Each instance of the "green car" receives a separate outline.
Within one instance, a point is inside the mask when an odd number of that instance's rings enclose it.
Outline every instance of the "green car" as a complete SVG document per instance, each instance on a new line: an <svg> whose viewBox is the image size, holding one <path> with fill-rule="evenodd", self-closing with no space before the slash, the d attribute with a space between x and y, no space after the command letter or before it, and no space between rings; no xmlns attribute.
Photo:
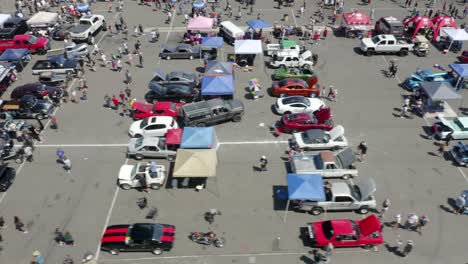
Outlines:
<svg viewBox="0 0 468 264"><path fill-rule="evenodd" d="M276 80L279 80L287 78L299 78L305 80L306 80L317 75L315 73L310 67L294 68L281 67L281 68L275 70L273 78Z"/></svg>

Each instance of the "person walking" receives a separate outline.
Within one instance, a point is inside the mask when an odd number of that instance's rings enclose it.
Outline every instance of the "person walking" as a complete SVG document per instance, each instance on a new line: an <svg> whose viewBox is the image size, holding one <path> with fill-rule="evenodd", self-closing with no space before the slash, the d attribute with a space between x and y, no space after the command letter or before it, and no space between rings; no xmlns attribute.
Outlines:
<svg viewBox="0 0 468 264"><path fill-rule="evenodd" d="M115 95L113 95L111 99L112 101L114 110L118 110L119 106L120 102L119 104L119 101Z"/></svg>
<svg viewBox="0 0 468 264"><path fill-rule="evenodd" d="M262 156L260 159L260 172L262 172L267 171L267 167L268 161L266 157L267 156Z"/></svg>
<svg viewBox="0 0 468 264"><path fill-rule="evenodd" d="M120 72L122 71L122 61L119 59L118 59L116 64L117 68L117 71Z"/></svg>
<svg viewBox="0 0 468 264"><path fill-rule="evenodd" d="M432 140L437 134L441 129L442 128L438 125L434 123L431 127L430 129L430 133L427 137L427 139L428 139Z"/></svg>
<svg viewBox="0 0 468 264"><path fill-rule="evenodd" d="M65 156L65 152L61 149L57 149L56 153L58 160L56 161L61 162L63 162L63 160Z"/></svg>
<svg viewBox="0 0 468 264"><path fill-rule="evenodd" d="M412 213L411 212L408 216L405 226L406 229L412 231L416 231L417 226L419 222L419 218L416 214Z"/></svg>
<svg viewBox="0 0 468 264"><path fill-rule="evenodd" d="M391 221L391 225L394 230L401 227L401 218L402 220L401 214L397 214L395 215L395 219L392 223Z"/></svg>
<svg viewBox="0 0 468 264"><path fill-rule="evenodd" d="M18 230L26 234L27 233L29 232L24 228L24 223L20 220L18 216L14 216L14 222L16 230Z"/></svg>
<svg viewBox="0 0 468 264"><path fill-rule="evenodd" d="M33 161L33 151L31 146L27 145L28 146L25 146L23 150L26 161L31 162Z"/></svg>
<svg viewBox="0 0 468 264"><path fill-rule="evenodd" d="M51 125L50 123L50 128L56 130L58 129L57 119L55 115L53 117L52 115L50 119Z"/></svg>
<svg viewBox="0 0 468 264"><path fill-rule="evenodd" d="M70 232L68 231L67 230L64 234L64 241L65 245L73 246L74 244L74 240Z"/></svg>
<svg viewBox="0 0 468 264"><path fill-rule="evenodd" d="M429 218L425 215L424 215L419 219L419 223L417 227L417 230L420 235L422 235L422 228L428 224L429 222Z"/></svg>
<svg viewBox="0 0 468 264"><path fill-rule="evenodd" d="M361 141L357 148L358 150L359 157L359 161L364 161L364 159L367 153L368 147L366 142L365 141Z"/></svg>
<svg viewBox="0 0 468 264"><path fill-rule="evenodd" d="M396 64L392 62L389 68L389 71L390 75L388 75L392 78L396 78L395 77L397 73L398 69Z"/></svg>
<svg viewBox="0 0 468 264"><path fill-rule="evenodd" d="M123 104L125 103L127 99L125 94L124 91L121 91L119 94L120 99L120 103Z"/></svg>
<svg viewBox="0 0 468 264"><path fill-rule="evenodd" d="M145 35L144 32L144 30L142 24L139 24L138 26L139 30L139 34L141 35Z"/></svg>
<svg viewBox="0 0 468 264"><path fill-rule="evenodd" d="M139 62L141 68L143 68L144 67L143 62L143 56L141 50L138 54Z"/></svg>
<svg viewBox="0 0 468 264"><path fill-rule="evenodd" d="M332 253L334 249L334 248L333 244L329 243L328 243L326 247L326 250L325 255L326 259L325 263L329 263L331 258Z"/></svg>
<svg viewBox="0 0 468 264"><path fill-rule="evenodd" d="M441 158L443 158L445 154L448 150L448 146L447 145L443 143L439 143L439 144L437 155L438 156Z"/></svg>
<svg viewBox="0 0 468 264"><path fill-rule="evenodd" d="M63 161L63 165L64 165L63 167L66 172L69 173L71 172L72 165L71 161L68 157L64 156Z"/></svg>
<svg viewBox="0 0 468 264"><path fill-rule="evenodd" d="M337 101L337 89L333 88L335 87L331 85L329 87L329 92L327 96L328 100L335 102Z"/></svg>
<svg viewBox="0 0 468 264"><path fill-rule="evenodd" d="M328 34L328 29L329 28L325 27L323 32L322 33L323 39L325 40L327 38Z"/></svg>
<svg viewBox="0 0 468 264"><path fill-rule="evenodd" d="M382 204L382 208L380 212L380 217L381 219L385 216L384 215L388 210L391 204L390 199L388 198L386 198Z"/></svg>
<svg viewBox="0 0 468 264"><path fill-rule="evenodd" d="M57 243L58 244L61 246L65 245L65 241L64 234L58 229L60 228L56 228L54 232L55 237L54 238L54 239Z"/></svg>
<svg viewBox="0 0 468 264"><path fill-rule="evenodd" d="M127 98L130 98L131 96L132 91L129 85L127 85L124 91Z"/></svg>
<svg viewBox="0 0 468 264"><path fill-rule="evenodd" d="M32 255L33 255L33 262L31 263L40 264L44 264L44 260L41 254L38 250L35 250Z"/></svg>
<svg viewBox="0 0 468 264"><path fill-rule="evenodd" d="M90 63L89 64L91 68L91 71L96 72L96 66L95 68L96 62L92 59L90 59Z"/></svg>
<svg viewBox="0 0 468 264"><path fill-rule="evenodd" d="M408 257L407 256L412 250L414 246L414 242L411 240L407 240L406 245L404 247L403 251L401 252L401 256L404 258Z"/></svg>
<svg viewBox="0 0 468 264"><path fill-rule="evenodd" d="M402 108L401 107L401 112L399 117L402 118L406 118L409 111L409 106L405 104L404 104Z"/></svg>
<svg viewBox="0 0 468 264"><path fill-rule="evenodd" d="M111 105L112 101L110 96L109 96L107 93L104 97L105 104L104 105L105 108L109 108L113 107Z"/></svg>
<svg viewBox="0 0 468 264"><path fill-rule="evenodd" d="M74 103L78 103L77 96L77 89L73 89L71 93L71 96L70 101Z"/></svg>
<svg viewBox="0 0 468 264"><path fill-rule="evenodd" d="M125 82L126 84L131 85L132 83L132 76L129 70L127 69L125 73Z"/></svg>
<svg viewBox="0 0 468 264"><path fill-rule="evenodd" d="M152 43L156 43L157 41L157 30L155 29L151 31L151 41Z"/></svg>
<svg viewBox="0 0 468 264"><path fill-rule="evenodd" d="M465 210L466 202L466 195L464 194L462 194L455 199L455 204L456 208L454 209L454 213L458 215L463 214Z"/></svg>
<svg viewBox="0 0 468 264"><path fill-rule="evenodd" d="M166 14L167 16L167 20L166 18L165 24L170 24L172 20L172 12L168 10Z"/></svg>
<svg viewBox="0 0 468 264"><path fill-rule="evenodd" d="M0 216L0 230L6 227L4 218L2 217L4 216Z"/></svg>

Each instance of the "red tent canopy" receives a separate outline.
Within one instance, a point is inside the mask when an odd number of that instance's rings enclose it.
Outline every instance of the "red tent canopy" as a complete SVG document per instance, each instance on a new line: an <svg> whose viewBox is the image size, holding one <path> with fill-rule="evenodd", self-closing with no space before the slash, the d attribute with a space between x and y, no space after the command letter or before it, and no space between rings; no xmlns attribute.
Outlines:
<svg viewBox="0 0 468 264"><path fill-rule="evenodd" d="M448 16L437 16L439 17L435 17L432 21L436 26L435 27L433 37L433 39L435 42L440 33L441 28L447 27L454 28L458 28L458 26L453 18Z"/></svg>
<svg viewBox="0 0 468 264"><path fill-rule="evenodd" d="M166 135L166 145L177 145L181 144L183 129L168 129Z"/></svg>
<svg viewBox="0 0 468 264"><path fill-rule="evenodd" d="M425 28L430 27L434 30L435 30L435 27L433 23L428 17L424 16L416 16L411 18L410 18L403 21L403 24L406 28L409 24L413 23L414 27L414 32L411 38L412 39L416 36L421 28Z"/></svg>
<svg viewBox="0 0 468 264"><path fill-rule="evenodd" d="M372 21L370 17L366 14L362 13L363 12L356 10L358 11L356 11L349 13L344 13L343 16L344 22L348 25L352 26L353 25L371 25L372 23Z"/></svg>

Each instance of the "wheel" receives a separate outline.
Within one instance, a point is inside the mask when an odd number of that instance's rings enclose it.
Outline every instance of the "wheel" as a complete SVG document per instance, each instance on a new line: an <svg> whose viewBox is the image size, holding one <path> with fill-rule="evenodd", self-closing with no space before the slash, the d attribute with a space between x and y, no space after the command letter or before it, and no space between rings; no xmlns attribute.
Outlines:
<svg viewBox="0 0 468 264"><path fill-rule="evenodd" d="M408 54L408 50L404 49L403 49L398 52L398 56L402 56L401 57L409 55Z"/></svg>
<svg viewBox="0 0 468 264"><path fill-rule="evenodd" d="M343 175L342 178L344 180L348 180L350 177L350 175Z"/></svg>
<svg viewBox="0 0 468 264"><path fill-rule="evenodd" d="M375 247L375 245L369 244L367 245L362 246L363 249L373 249L371 248Z"/></svg>
<svg viewBox="0 0 468 264"><path fill-rule="evenodd" d="M374 55L374 50L370 49L368 49L365 54L367 55L365 56L369 56L369 57Z"/></svg>
<svg viewBox="0 0 468 264"><path fill-rule="evenodd" d="M280 67L278 68L286 67L286 65L282 64L278 66Z"/></svg>
<svg viewBox="0 0 468 264"><path fill-rule="evenodd" d="M360 208L356 211L360 214L365 214L369 213L369 208L366 206L364 206Z"/></svg>
<svg viewBox="0 0 468 264"><path fill-rule="evenodd" d="M191 54L189 57L189 60L193 60L194 58Z"/></svg>
<svg viewBox="0 0 468 264"><path fill-rule="evenodd" d="M42 114L38 114L34 117L38 120L42 120L45 119L45 116Z"/></svg>
<svg viewBox="0 0 468 264"><path fill-rule="evenodd" d="M314 98L318 96L317 95L316 93L310 93L309 96L310 98Z"/></svg>
<svg viewBox="0 0 468 264"><path fill-rule="evenodd" d="M159 248L155 248L157 249L153 249L152 253L155 255L161 255L163 252L163 250Z"/></svg>
<svg viewBox="0 0 468 264"><path fill-rule="evenodd" d="M135 137L137 138L141 138L143 136L140 134L136 134Z"/></svg>
<svg viewBox="0 0 468 264"><path fill-rule="evenodd" d="M175 160L175 156L169 155L171 156L167 156L167 160L171 162Z"/></svg>
<svg viewBox="0 0 468 264"><path fill-rule="evenodd" d="M15 160L16 163L19 164L23 163L23 157L22 156L20 157L16 157Z"/></svg>
<svg viewBox="0 0 468 264"><path fill-rule="evenodd" d="M243 117L239 114L235 115L232 119L233 122L240 122L242 118Z"/></svg>
<svg viewBox="0 0 468 264"><path fill-rule="evenodd" d="M206 127L206 124L202 122L198 123L195 125L198 127Z"/></svg>
<svg viewBox="0 0 468 264"><path fill-rule="evenodd" d="M132 187L128 184L121 184L120 187L124 190L130 190L131 188Z"/></svg>
<svg viewBox="0 0 468 264"><path fill-rule="evenodd" d="M166 60L171 60L171 57L170 56L166 56Z"/></svg>
<svg viewBox="0 0 468 264"><path fill-rule="evenodd" d="M119 254L119 250L117 249L110 249L109 252L111 255L118 255Z"/></svg>
<svg viewBox="0 0 468 264"><path fill-rule="evenodd" d="M42 48L38 48L36 51L37 54L40 55L44 55L48 52L46 50Z"/></svg>
<svg viewBox="0 0 468 264"><path fill-rule="evenodd" d="M291 111L286 111L282 114L288 115L291 114Z"/></svg>
<svg viewBox="0 0 468 264"><path fill-rule="evenodd" d="M143 155L139 154L135 154L135 156L134 156L136 160L141 160L145 157Z"/></svg>
<svg viewBox="0 0 468 264"><path fill-rule="evenodd" d="M160 189L161 185L159 184L152 184L150 185L151 189L156 190Z"/></svg>
<svg viewBox="0 0 468 264"><path fill-rule="evenodd" d="M309 213L316 216L321 214L323 213L323 209L318 207L315 207L311 209Z"/></svg>
<svg viewBox="0 0 468 264"><path fill-rule="evenodd" d="M282 93L278 96L282 98L288 96L284 93Z"/></svg>
<svg viewBox="0 0 468 264"><path fill-rule="evenodd" d="M336 151L340 149L340 147L336 146L335 146L331 148L332 151Z"/></svg>

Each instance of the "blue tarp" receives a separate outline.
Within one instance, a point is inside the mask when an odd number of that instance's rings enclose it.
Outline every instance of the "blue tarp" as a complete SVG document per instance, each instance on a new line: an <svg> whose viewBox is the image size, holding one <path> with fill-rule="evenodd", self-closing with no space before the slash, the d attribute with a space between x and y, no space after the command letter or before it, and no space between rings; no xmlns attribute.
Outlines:
<svg viewBox="0 0 468 264"><path fill-rule="evenodd" d="M463 78L464 78L468 77L468 64L449 64L449 67L458 75Z"/></svg>
<svg viewBox="0 0 468 264"><path fill-rule="evenodd" d="M209 61L208 61L205 69L204 76L213 76L228 75L232 75L233 73L233 64L234 63L230 62Z"/></svg>
<svg viewBox="0 0 468 264"><path fill-rule="evenodd" d="M202 96L209 95L232 95L234 92L234 80L232 75L225 75L223 76L206 76L202 77L202 83L201 92Z"/></svg>
<svg viewBox="0 0 468 264"><path fill-rule="evenodd" d="M28 55L28 49L6 49L0 57L0 61L16 61L21 60L27 53Z"/></svg>
<svg viewBox="0 0 468 264"><path fill-rule="evenodd" d="M222 48L224 44L224 41L222 37L204 37L202 40L201 46L204 47L209 47Z"/></svg>
<svg viewBox="0 0 468 264"><path fill-rule="evenodd" d="M288 190L288 194L289 200L302 200L325 201L325 194L323 180L322 176L319 174L287 174Z"/></svg>
<svg viewBox="0 0 468 264"><path fill-rule="evenodd" d="M180 148L185 149L210 149L216 147L215 142L214 127L185 127L183 130L182 139L181 143Z"/></svg>
<svg viewBox="0 0 468 264"><path fill-rule="evenodd" d="M259 20L251 20L247 21L247 24L250 28L255 29L269 28L272 26L265 21L261 19Z"/></svg>

